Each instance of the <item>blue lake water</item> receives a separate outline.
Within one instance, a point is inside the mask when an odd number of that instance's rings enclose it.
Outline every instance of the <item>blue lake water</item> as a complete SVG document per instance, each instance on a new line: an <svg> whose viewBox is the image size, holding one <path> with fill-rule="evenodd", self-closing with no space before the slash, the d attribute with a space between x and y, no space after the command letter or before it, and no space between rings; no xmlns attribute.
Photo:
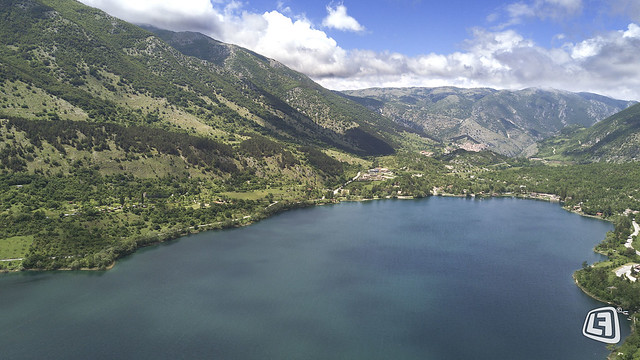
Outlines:
<svg viewBox="0 0 640 360"><path fill-rule="evenodd" d="M600 258L591 249L613 228L609 223L568 213L555 203L502 198L481 200L436 197L419 200L391 200L342 204L289 211L245 228L203 233L139 251L106 272L17 273L0 275L0 357L8 359L458 359L604 359L608 353L604 344L583 337L580 329L589 310L603 305L580 292L570 276L586 260L591 264ZM622 318L623 337L629 333L628 322Z"/></svg>

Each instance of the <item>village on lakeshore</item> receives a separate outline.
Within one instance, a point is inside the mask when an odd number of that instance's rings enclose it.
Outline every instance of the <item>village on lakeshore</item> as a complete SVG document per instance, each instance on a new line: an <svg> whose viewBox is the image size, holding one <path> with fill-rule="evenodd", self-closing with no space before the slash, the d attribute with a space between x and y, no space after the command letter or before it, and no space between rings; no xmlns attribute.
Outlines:
<svg viewBox="0 0 640 360"><path fill-rule="evenodd" d="M375 167L377 168L368 169L366 173L362 174L356 181L383 181L385 180L394 179L395 177L394 173L387 168Z"/></svg>

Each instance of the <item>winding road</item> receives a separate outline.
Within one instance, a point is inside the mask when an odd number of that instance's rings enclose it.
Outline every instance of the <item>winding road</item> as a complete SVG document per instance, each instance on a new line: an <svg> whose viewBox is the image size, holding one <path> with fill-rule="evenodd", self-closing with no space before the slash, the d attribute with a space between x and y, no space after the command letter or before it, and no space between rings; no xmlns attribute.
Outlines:
<svg viewBox="0 0 640 360"><path fill-rule="evenodd" d="M356 176L352 179L348 181L333 191L333 194L336 195L338 194L340 190L342 190L343 187L346 186L352 182L356 180L360 177L361 173L362 172L358 172Z"/></svg>
<svg viewBox="0 0 640 360"><path fill-rule="evenodd" d="M632 275L632 268L639 264L634 263L630 263L622 266L614 270L615 274L619 277L625 276L632 282L634 282L638 279ZM626 243L624 244L626 248L634 249L636 253L638 255L640 255L640 251L636 250L632 247L633 238L640 233L640 225L637 224L635 220L633 220L632 224L634 228L634 232L629 236Z"/></svg>
<svg viewBox="0 0 640 360"><path fill-rule="evenodd" d="M632 245L633 239L636 236L640 233L640 225L637 224L635 220L633 220L632 225L633 223L634 231L628 238L626 244L625 242L625 247L630 249L634 249ZM635 251L637 255L640 255L640 251L636 250Z"/></svg>

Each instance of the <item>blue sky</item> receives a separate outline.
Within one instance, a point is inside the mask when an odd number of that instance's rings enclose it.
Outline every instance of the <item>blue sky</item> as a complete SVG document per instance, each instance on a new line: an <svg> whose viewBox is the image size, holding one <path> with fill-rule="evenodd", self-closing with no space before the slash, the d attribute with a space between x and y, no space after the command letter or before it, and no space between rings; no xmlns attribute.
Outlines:
<svg viewBox="0 0 640 360"><path fill-rule="evenodd" d="M282 1L280 6L290 7L292 14L303 14L315 24L321 24L327 13L326 7L341 4L348 8L348 15L353 17L366 29L362 32L344 31L325 27L325 32L332 37L345 49L367 49L379 51L393 51L411 55L415 55L426 52L449 52L457 49L459 44L468 36L468 27L484 24L486 15L498 7L499 3L488 1L451 0L447 1L378 0L366 1L329 2L309 1ZM258 12L268 11L278 7L278 1L257 1L251 3L253 9Z"/></svg>
<svg viewBox="0 0 640 360"><path fill-rule="evenodd" d="M318 1L270 0L80 0L86 4L100 8L115 16L131 22L148 24L177 31L186 30L199 31L219 40L245 47L275 59L296 70L303 72L326 87L336 90L371 87L434 86L487 87L516 89L528 87L554 88L571 91L588 91L625 99L640 100L640 0L472 0L367 0Z"/></svg>
<svg viewBox="0 0 640 360"><path fill-rule="evenodd" d="M334 8L342 3L348 10L348 15L357 20L366 29L360 32L346 31L319 26L341 46L346 49L364 49L399 52L409 55L417 55L430 52L446 53L460 50L463 41L468 38L470 28L481 26L486 27L493 25L486 19L490 14L498 13L505 1L487 1L451 0L447 1L405 0L384 0L327 2L315 1L297 1L285 0L281 1L261 0L245 2L246 10L256 13L262 13L277 9L290 9L285 13L296 16L304 16L313 23L321 25L323 20L327 15L327 6ZM547 21L546 27L536 24L536 31L526 30L544 42L551 30ZM561 25L557 22L551 25Z"/></svg>
<svg viewBox="0 0 640 360"><path fill-rule="evenodd" d="M520 1L509 2L494 0L473 1L463 0L430 1L424 0L379 0L330 2L326 3L315 1L248 1L251 10L260 13L288 6L293 14L303 14L315 24L320 24L327 15L326 7L341 4L348 8L348 15L357 20L367 30L360 32L341 31L334 29L325 29L326 33L335 39L345 49L369 49L379 51L391 51L413 56L428 52L449 53L462 50L465 40L469 38L470 29L478 27L495 28L507 21L507 7L512 4L527 3ZM559 41L555 37L560 34L564 35L566 40L579 41L611 29L623 29L630 23L631 17L625 13L616 13L611 5L601 1L582 1L583 6L576 12L564 17L540 19L533 17L525 17L520 23L509 26L539 44L546 46L558 45Z"/></svg>

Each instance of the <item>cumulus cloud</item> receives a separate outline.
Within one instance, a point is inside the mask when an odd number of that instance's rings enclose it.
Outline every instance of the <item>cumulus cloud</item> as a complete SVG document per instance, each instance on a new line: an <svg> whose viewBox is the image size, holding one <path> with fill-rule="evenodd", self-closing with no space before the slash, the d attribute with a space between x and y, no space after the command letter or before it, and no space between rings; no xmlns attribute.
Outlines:
<svg viewBox="0 0 640 360"><path fill-rule="evenodd" d="M280 61L297 70L309 74L330 74L343 75L348 66L345 62L347 58L346 51L339 47L336 41L320 30L316 29L312 23L302 15L295 17L283 14L291 11L283 3L279 3L280 9L260 14L245 11L239 1L213 2L206 0L176 0L159 2L154 0L82 0L85 4L96 7L124 20L141 24L147 24L176 31L198 31L222 41L239 45Z"/></svg>
<svg viewBox="0 0 640 360"><path fill-rule="evenodd" d="M315 29L309 21L304 19L294 20L276 11L263 13L257 21L264 23L259 27L243 26L233 33L226 33L225 41L236 43L249 48L257 52L276 59L297 70L309 74L320 74L343 75L346 67L346 51L339 47L336 41L328 36L322 31ZM245 15L239 24L247 25L246 17L255 15Z"/></svg>
<svg viewBox="0 0 640 360"><path fill-rule="evenodd" d="M150 0L82 0L87 4L99 7L116 16L132 22L149 24L174 30L193 30L202 32L224 42L237 44L277 60L294 69L306 74L326 87L338 90L370 87L435 86L486 87L505 88L544 87L576 91L588 91L625 99L640 100L640 57L640 26L633 22L625 29L603 33L574 43L566 42L551 48L542 47L513 30L492 30L477 28L471 30L470 39L464 42L462 50L448 54L431 53L413 56L397 53L366 50L345 50L332 38L306 18L275 10L260 14L246 11L239 2L218 3L207 0L154 1ZM577 12L582 3L576 0L539 0L543 3ZM518 14L526 14L524 8Z"/></svg>
<svg viewBox="0 0 640 360"><path fill-rule="evenodd" d="M125 20L141 24L147 24L162 28L174 30L181 30L206 31L217 30L217 27L223 19L223 14L214 8L209 0L191 0L169 1L141 0L132 1L128 0L81 0L84 4L101 9L114 16ZM237 3L233 2L228 6L233 6Z"/></svg>
<svg viewBox="0 0 640 360"><path fill-rule="evenodd" d="M328 15L323 19L322 25L329 28L333 28L338 30L360 32L364 31L365 29L356 19L348 15L346 6L340 4L333 8L331 6L327 6L326 8Z"/></svg>
<svg viewBox="0 0 640 360"><path fill-rule="evenodd" d="M349 52L349 63L357 62L360 66L353 66L354 71L341 78L334 76L318 76L319 82L328 87L338 89L390 86L431 86L452 85L464 87L485 86L499 88L513 88L536 87L555 88L573 91L588 91L625 99L640 99L640 78L637 71L640 65L637 55L640 51L640 26L631 23L626 30L614 31L575 43L566 43L559 47L549 49L541 47L512 30L502 31L491 31L484 29L473 29L472 38L466 42L464 51L447 54L431 54L409 57L399 54L373 53ZM381 67L379 63L393 65L387 68Z"/></svg>

